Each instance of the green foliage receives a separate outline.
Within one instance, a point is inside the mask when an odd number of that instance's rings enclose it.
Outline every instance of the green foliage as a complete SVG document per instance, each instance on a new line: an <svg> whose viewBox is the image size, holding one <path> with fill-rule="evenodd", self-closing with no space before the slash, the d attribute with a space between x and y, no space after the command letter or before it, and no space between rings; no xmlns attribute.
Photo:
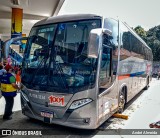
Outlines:
<svg viewBox="0 0 160 138"><path fill-rule="evenodd" d="M150 29L147 31L146 31L140 26L138 26L134 29L139 36L145 41L152 50L153 56L153 60L156 61L160 61L160 25L155 27L154 27Z"/></svg>
<svg viewBox="0 0 160 138"><path fill-rule="evenodd" d="M144 30L145 29L140 26L138 26L134 29L138 35L145 41L146 41L146 31Z"/></svg>

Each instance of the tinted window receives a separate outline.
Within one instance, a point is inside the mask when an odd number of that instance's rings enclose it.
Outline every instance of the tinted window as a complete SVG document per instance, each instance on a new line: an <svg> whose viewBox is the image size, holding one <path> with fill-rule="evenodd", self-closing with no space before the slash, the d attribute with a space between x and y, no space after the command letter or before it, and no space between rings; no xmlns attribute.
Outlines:
<svg viewBox="0 0 160 138"><path fill-rule="evenodd" d="M130 55L131 57L131 34L126 26L122 23L120 23L120 47L121 45L120 50L120 60L122 60L128 58Z"/></svg>
<svg viewBox="0 0 160 138"><path fill-rule="evenodd" d="M104 28L108 29L112 31L112 35L113 39L112 37L112 43L116 46L118 46L118 22L116 20L108 18L107 17L104 21Z"/></svg>

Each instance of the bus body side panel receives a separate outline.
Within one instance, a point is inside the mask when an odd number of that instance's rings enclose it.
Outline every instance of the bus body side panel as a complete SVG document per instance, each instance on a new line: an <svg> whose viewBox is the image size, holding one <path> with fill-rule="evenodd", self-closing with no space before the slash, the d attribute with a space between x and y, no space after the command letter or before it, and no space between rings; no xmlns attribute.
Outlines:
<svg viewBox="0 0 160 138"><path fill-rule="evenodd" d="M123 64L130 64L128 65L133 69L129 72L127 72L127 76L128 74L127 78L126 75L121 75L123 74L125 73L119 72L119 78L118 76L119 80L119 89L121 89L121 87L126 86L127 88L127 102L129 101L137 94L143 89L146 87L147 83L150 83L151 79L152 79L151 74L152 66L152 62L143 60L141 59L136 58L138 59L136 59L132 57L132 60L134 60L134 62L126 62L124 63L124 60L120 61L120 68L123 69L123 68L127 70L128 70L128 67ZM138 67L134 67L136 66L136 63ZM150 82L147 82L148 81Z"/></svg>
<svg viewBox="0 0 160 138"><path fill-rule="evenodd" d="M130 100L137 94L146 86L147 76L148 76L146 72L146 66L147 62L141 59L133 57L130 57L124 60L121 60L119 64L119 77L118 75L119 83L119 87L121 90L121 87L126 86L127 88L127 103Z"/></svg>
<svg viewBox="0 0 160 138"><path fill-rule="evenodd" d="M127 102L130 100L138 93L147 85L147 79L149 75L150 77L151 71L151 63L148 62L152 60L152 54L151 50L141 38L125 23L120 22L120 58L118 72L119 86L120 88L126 85L127 89Z"/></svg>
<svg viewBox="0 0 160 138"><path fill-rule="evenodd" d="M98 98L99 108L98 106L99 112L98 118L99 122L99 126L100 125L104 122L111 116L113 115L118 108L118 93L119 95L118 90L118 81L115 81L111 87L109 88L104 92L99 95Z"/></svg>

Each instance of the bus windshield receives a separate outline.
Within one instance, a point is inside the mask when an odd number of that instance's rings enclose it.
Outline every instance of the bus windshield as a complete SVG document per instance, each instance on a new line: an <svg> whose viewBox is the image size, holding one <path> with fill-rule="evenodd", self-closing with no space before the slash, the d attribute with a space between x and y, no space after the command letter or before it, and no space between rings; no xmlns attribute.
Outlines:
<svg viewBox="0 0 160 138"><path fill-rule="evenodd" d="M24 53L23 66L22 78L22 82L27 88L43 91L51 91L55 90L57 92L74 92L91 88L94 86L95 82L97 66L97 59L88 58L87 55L88 37L91 30L97 28L101 27L101 20L86 20L82 21L66 22L54 24L35 27L33 27L30 34L27 42L27 46Z"/></svg>

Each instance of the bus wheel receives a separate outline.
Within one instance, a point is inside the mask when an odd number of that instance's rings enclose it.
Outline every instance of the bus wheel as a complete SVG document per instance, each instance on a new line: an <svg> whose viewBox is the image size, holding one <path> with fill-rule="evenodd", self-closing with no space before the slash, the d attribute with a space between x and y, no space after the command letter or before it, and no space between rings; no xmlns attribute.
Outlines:
<svg viewBox="0 0 160 138"><path fill-rule="evenodd" d="M145 85L144 90L147 90L149 87L149 78L148 76L146 83L146 87Z"/></svg>
<svg viewBox="0 0 160 138"><path fill-rule="evenodd" d="M118 113L122 113L124 110L126 101L125 100L125 88L123 88L120 93L119 96L119 102Z"/></svg>

